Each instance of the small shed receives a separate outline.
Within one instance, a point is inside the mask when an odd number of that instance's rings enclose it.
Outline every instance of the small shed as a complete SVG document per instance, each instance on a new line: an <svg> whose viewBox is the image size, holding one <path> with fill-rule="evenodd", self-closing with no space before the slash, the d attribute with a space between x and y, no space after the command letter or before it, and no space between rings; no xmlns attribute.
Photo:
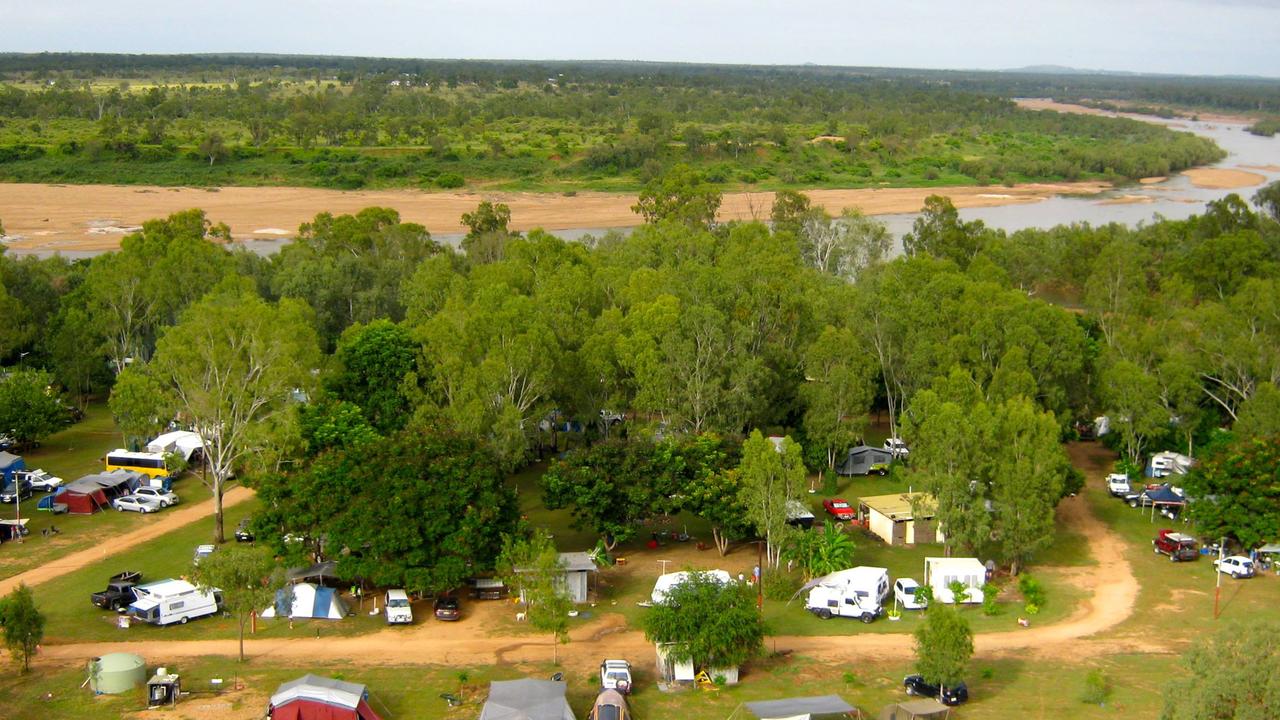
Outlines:
<svg viewBox="0 0 1280 720"><path fill-rule="evenodd" d="M888 705L883 708L878 716L878 720L947 720L951 709L934 699L926 698Z"/></svg>
<svg viewBox="0 0 1280 720"><path fill-rule="evenodd" d="M908 545L941 542L946 539L936 520L936 501L932 495L924 492L909 492L860 498L858 515L859 521L869 530L890 545Z"/></svg>
<svg viewBox="0 0 1280 720"><path fill-rule="evenodd" d="M886 467L893 461L893 455L891 451L885 449L861 445L848 450L846 458L837 468L837 473L844 476L859 475L867 475Z"/></svg>
<svg viewBox="0 0 1280 720"><path fill-rule="evenodd" d="M575 603L584 603L588 601L588 595L591 584L589 576L599 571L589 552L561 552L559 556L559 562L563 569L563 575L561 581L567 590L571 600ZM530 570L517 568L515 572L527 572Z"/></svg>
<svg viewBox="0 0 1280 720"><path fill-rule="evenodd" d="M26 469L25 463L22 457L4 451L0 451L0 486L6 485L14 479L15 474L19 471Z"/></svg>
<svg viewBox="0 0 1280 720"><path fill-rule="evenodd" d="M267 715L272 720L382 720L369 705L369 695L364 685L307 674L301 678L282 684L271 697Z"/></svg>
<svg viewBox="0 0 1280 720"><path fill-rule="evenodd" d="M852 716L860 716L860 711L836 695L788 698L775 700L748 702L740 706L739 710L745 709L749 717L754 717L760 720L810 720L817 717ZM737 718L740 712L736 710L730 718Z"/></svg>
<svg viewBox="0 0 1280 720"><path fill-rule="evenodd" d="M566 685L560 681L531 679L526 678L512 681L494 681L490 683L489 695L482 709L479 720L577 720L565 697Z"/></svg>
<svg viewBox="0 0 1280 720"><path fill-rule="evenodd" d="M91 659L88 666L90 688L97 694L120 694L131 690L144 684L147 680L146 664L141 656L130 653L111 653Z"/></svg>

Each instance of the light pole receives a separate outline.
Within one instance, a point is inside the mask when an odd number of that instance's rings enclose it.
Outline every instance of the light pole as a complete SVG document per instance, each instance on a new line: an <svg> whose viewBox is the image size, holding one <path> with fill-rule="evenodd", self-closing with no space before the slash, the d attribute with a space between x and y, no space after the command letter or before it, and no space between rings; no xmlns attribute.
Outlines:
<svg viewBox="0 0 1280 720"><path fill-rule="evenodd" d="M1216 571L1214 612L1213 616L1215 620L1219 618L1219 608L1222 570L1221 569L1225 544L1225 537L1220 539L1218 550L1218 561L1215 565Z"/></svg>

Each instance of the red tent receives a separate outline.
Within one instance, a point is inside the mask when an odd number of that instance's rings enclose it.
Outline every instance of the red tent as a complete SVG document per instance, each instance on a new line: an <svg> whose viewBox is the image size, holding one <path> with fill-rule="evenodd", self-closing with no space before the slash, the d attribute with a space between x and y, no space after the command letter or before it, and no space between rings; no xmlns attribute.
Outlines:
<svg viewBox="0 0 1280 720"><path fill-rule="evenodd" d="M268 717L274 720L382 720L368 705L368 693L365 686L308 674L299 679L282 684L271 697Z"/></svg>
<svg viewBox="0 0 1280 720"><path fill-rule="evenodd" d="M100 509L106 508L108 504L108 498L102 488L95 483L73 483L57 496L57 502L67 505L69 514L91 514Z"/></svg>

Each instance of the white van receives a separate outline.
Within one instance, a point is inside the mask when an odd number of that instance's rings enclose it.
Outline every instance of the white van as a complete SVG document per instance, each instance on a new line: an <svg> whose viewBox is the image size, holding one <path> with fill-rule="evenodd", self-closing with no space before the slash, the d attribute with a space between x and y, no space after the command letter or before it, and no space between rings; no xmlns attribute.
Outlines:
<svg viewBox="0 0 1280 720"><path fill-rule="evenodd" d="M215 614L221 603L221 592L218 588L202 591L188 581L171 579L134 587L136 600L128 606L128 614L138 620L157 625L177 623L185 624L188 620Z"/></svg>
<svg viewBox="0 0 1280 720"><path fill-rule="evenodd" d="M836 572L820 578L810 591L806 603L806 609L823 619L834 617L853 617L869 623L882 613L884 600L889 592L888 569L863 566Z"/></svg>
<svg viewBox="0 0 1280 720"><path fill-rule="evenodd" d="M404 589L391 589L386 592L384 605L385 619L388 624L410 624L413 620L412 610L410 601Z"/></svg>

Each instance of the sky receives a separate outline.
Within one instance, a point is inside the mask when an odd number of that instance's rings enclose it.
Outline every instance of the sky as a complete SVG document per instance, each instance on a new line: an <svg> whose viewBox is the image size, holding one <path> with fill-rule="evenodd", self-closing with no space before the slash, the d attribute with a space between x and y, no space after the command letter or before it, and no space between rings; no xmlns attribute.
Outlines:
<svg viewBox="0 0 1280 720"><path fill-rule="evenodd" d="M1209 75L1234 74L1280 76L1280 0L881 0L817 2L813 0L207 0L0 0L0 51L25 52L56 51L153 53L258 52L426 58L601 59L766 64L794 64L967 69L1003 69L1050 64L1086 69Z"/></svg>

